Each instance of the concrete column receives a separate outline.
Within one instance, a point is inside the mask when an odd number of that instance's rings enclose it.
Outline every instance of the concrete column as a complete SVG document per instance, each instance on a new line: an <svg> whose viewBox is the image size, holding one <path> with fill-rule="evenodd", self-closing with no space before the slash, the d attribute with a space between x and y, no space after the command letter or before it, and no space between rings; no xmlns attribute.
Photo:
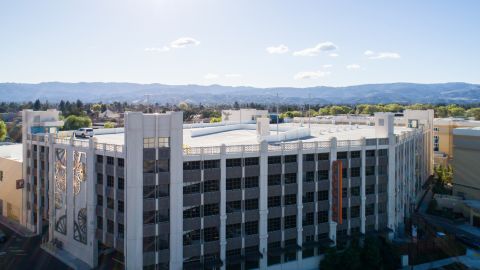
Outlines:
<svg viewBox="0 0 480 270"><path fill-rule="evenodd" d="M95 235L96 229L96 192L95 169L96 157L95 152L96 138L89 138L89 146L86 155L86 168L90 168L92 169L87 169L86 173L87 173L85 185L86 185L87 207L87 241L89 248L86 249L89 254L87 255L90 259L89 263L90 267L94 268L98 266L98 242Z"/></svg>
<svg viewBox="0 0 480 270"><path fill-rule="evenodd" d="M387 203L387 213L388 226L391 230L395 231L395 189L396 185L395 178L396 180L395 170L396 166L395 161L396 154L395 150L396 146L396 137L392 133L389 137L388 158L388 175L387 192L388 196ZM400 166L400 164L397 165Z"/></svg>
<svg viewBox="0 0 480 270"><path fill-rule="evenodd" d="M302 247L303 241L303 144L301 140L298 143L297 166L298 164L297 175L297 232L297 244ZM298 250L297 253L297 269L303 269L302 250Z"/></svg>
<svg viewBox="0 0 480 270"><path fill-rule="evenodd" d="M48 203L49 207L48 215L49 217L49 224L48 235L49 241L53 241L53 235L55 224L55 218L54 214L55 210L55 197L54 193L55 187L55 167L54 156L55 158L54 140L55 136L53 134L49 134L48 144L49 148L48 163L46 164L49 168L48 176L47 180L49 183L48 195L49 199Z"/></svg>
<svg viewBox="0 0 480 270"><path fill-rule="evenodd" d="M41 150L40 152L41 145L37 145L37 152L36 156L37 160L37 168L35 169L37 173L37 186L36 188L37 198L35 203L37 204L36 213L37 211L37 221L35 225L36 234L38 235L41 234L42 228L42 214L43 210L41 204L41 199L42 195L41 190L42 182L41 171L40 173L41 163L40 156Z"/></svg>
<svg viewBox="0 0 480 270"><path fill-rule="evenodd" d="M360 232L364 234L365 234L366 228L366 217L365 213L366 193L366 176L365 172L366 164L366 141L365 137L362 137L361 161L360 174L361 178L360 195L361 202L360 207L360 222L361 220L360 228Z"/></svg>
<svg viewBox="0 0 480 270"><path fill-rule="evenodd" d="M260 167L259 188L260 191L259 202L259 248L263 256L260 260L259 269L267 269L267 261L268 257L267 253L268 245L268 144L265 140L260 143L260 156L259 163Z"/></svg>
<svg viewBox="0 0 480 270"><path fill-rule="evenodd" d="M332 169L331 171L333 161L337 160L337 141L336 137L332 137L330 140L330 158L329 179L329 211L328 215L330 231L329 229L329 236L331 240L335 243L336 243L336 237L337 229L336 231L337 223L338 222L333 221L332 216L332 205L333 201L332 190Z"/></svg>
<svg viewBox="0 0 480 270"><path fill-rule="evenodd" d="M226 267L226 247L227 243L226 236L226 222L227 218L226 211L226 145L222 144L220 148L220 166L221 170L220 185L220 259L224 262L221 269L224 270Z"/></svg>

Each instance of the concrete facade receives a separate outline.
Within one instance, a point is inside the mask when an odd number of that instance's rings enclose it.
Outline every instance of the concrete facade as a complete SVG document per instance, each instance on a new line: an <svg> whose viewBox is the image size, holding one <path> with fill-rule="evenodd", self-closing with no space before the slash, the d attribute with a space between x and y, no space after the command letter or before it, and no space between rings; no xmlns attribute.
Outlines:
<svg viewBox="0 0 480 270"><path fill-rule="evenodd" d="M21 153L22 149L22 144L15 144L11 145L4 145L0 146L0 216L2 216L21 225L25 225L25 221L23 219L23 203L22 199L23 195L21 186L17 188L17 182L20 181L23 183L22 168L22 157Z"/></svg>
<svg viewBox="0 0 480 270"><path fill-rule="evenodd" d="M376 114L374 131L349 127L314 129L311 137L294 141L270 143L264 140L253 144L207 144L215 134L188 138L189 143L205 144L201 146L187 146L181 113L152 114L126 113L123 143L109 144L107 138L118 138L118 134L110 136L100 135L88 140L79 140L53 133L32 133L27 129L24 137L25 167L43 160L48 171L45 182L51 187L46 199L48 207L43 208L33 204L35 189L28 189L27 202L31 206L27 220L32 228L38 228L42 221L33 217L35 213L48 213L44 218L49 223L49 240L61 241L65 250L95 268L103 248L113 248L128 269L316 269L324 251L329 245L344 244L352 236L377 232L394 234L418 202L421 186L431 173L433 162L431 113L412 111L405 120L405 127L400 129L393 126L393 114ZM342 162L342 196L333 192L334 174L331 164ZM253 136L250 141L257 142L255 133L235 130L222 132L221 136ZM335 216L336 198L342 201L342 222L335 222L341 217ZM27 184L33 185L35 171L25 168ZM37 171L36 175L42 175L43 170ZM355 140L348 135L356 134Z"/></svg>
<svg viewBox="0 0 480 270"><path fill-rule="evenodd" d="M455 157L452 162L453 168L453 191L454 195L463 197L468 200L480 200L480 167L477 165L480 158L480 128L458 128L453 131L453 153Z"/></svg>

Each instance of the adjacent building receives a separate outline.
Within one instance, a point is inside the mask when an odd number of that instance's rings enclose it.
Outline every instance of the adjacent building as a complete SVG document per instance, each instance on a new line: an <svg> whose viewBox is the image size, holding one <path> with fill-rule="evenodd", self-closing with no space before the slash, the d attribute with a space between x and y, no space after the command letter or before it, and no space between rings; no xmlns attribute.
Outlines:
<svg viewBox="0 0 480 270"><path fill-rule="evenodd" d="M469 200L480 200L480 168L479 164L480 156L480 128L457 128L453 130L453 141L452 145L454 158L452 163L453 165L453 195L459 196Z"/></svg>
<svg viewBox="0 0 480 270"><path fill-rule="evenodd" d="M422 184L433 172L433 111L406 111L402 126L394 126L394 114L377 112L373 120L375 125L354 125L311 124L309 128L296 124L270 124L264 113L243 116L234 124L203 126L182 125L182 112L170 112L163 114L144 114L130 111L125 114L125 129L123 133L98 135L89 139L74 139L69 132L56 132L58 112L23 111L24 129L23 147L25 186L25 218L30 227L38 232L44 222L49 225L48 241L61 242L63 249L93 267L97 265L99 255L107 248L113 248L127 269L316 269L325 247L345 242L350 236L378 232L394 235L419 202Z"/></svg>
<svg viewBox="0 0 480 270"><path fill-rule="evenodd" d="M5 219L25 226L25 221L23 218L23 210L24 210L22 198L23 196L22 191L24 184L22 173L22 161L23 157L22 148L22 144L8 144L4 145L0 145L0 216Z"/></svg>

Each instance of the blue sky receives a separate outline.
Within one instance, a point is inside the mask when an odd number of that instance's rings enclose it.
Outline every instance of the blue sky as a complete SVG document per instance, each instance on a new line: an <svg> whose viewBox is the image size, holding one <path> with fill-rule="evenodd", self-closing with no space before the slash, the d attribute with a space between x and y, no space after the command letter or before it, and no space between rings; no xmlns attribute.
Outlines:
<svg viewBox="0 0 480 270"><path fill-rule="evenodd" d="M241 1L213 0L209 1L191 0L81 0L73 1L55 0L30 0L0 1L0 82L85 81L185 84L206 84L247 85L261 87L291 86L302 87L321 85L338 86L369 83L404 82L426 83L460 81L480 83L480 1L435 1L431 0L419 1L315 1L247 0Z"/></svg>

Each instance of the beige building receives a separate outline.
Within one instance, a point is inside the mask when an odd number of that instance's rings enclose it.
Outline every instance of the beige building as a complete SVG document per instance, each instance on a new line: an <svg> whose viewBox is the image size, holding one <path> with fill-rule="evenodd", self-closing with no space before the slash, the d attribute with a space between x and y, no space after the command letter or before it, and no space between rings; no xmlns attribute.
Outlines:
<svg viewBox="0 0 480 270"><path fill-rule="evenodd" d="M454 172L453 181L453 195L460 196L468 200L480 200L480 168L479 164L480 156L480 127L475 128L458 128L453 130L453 152L454 158L452 163Z"/></svg>
<svg viewBox="0 0 480 270"><path fill-rule="evenodd" d="M7 218L10 220L23 224L22 219L22 191L21 187L23 187L22 170L22 144L13 144L11 145L4 145L0 146L0 216Z"/></svg>
<svg viewBox="0 0 480 270"><path fill-rule="evenodd" d="M465 128L480 127L480 121L467 120L463 119L453 118L435 118L434 121L434 151L436 152L435 159L435 164L446 164L453 159L453 130L457 128Z"/></svg>

